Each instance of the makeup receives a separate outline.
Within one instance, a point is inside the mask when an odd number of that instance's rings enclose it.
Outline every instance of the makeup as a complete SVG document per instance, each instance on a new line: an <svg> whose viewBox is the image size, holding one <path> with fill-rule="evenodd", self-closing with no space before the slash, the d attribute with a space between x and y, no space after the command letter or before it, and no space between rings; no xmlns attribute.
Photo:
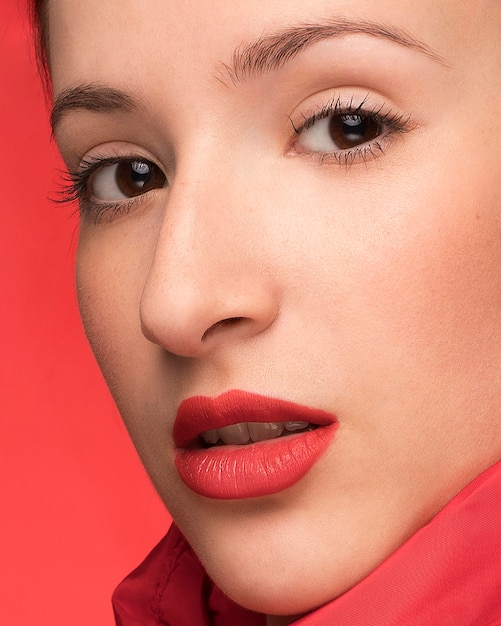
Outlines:
<svg viewBox="0 0 501 626"><path fill-rule="evenodd" d="M233 389L215 398L199 396L188 398L179 405L173 431L174 441L177 449L175 461L178 472L187 486L198 494L214 499L238 499L270 495L284 490L298 482L312 467L329 446L338 427L338 421L334 416L324 411L290 402ZM278 423L300 422L309 424L303 432L293 432L268 440L237 445L233 444L206 446L201 434L237 424L254 423Z"/></svg>

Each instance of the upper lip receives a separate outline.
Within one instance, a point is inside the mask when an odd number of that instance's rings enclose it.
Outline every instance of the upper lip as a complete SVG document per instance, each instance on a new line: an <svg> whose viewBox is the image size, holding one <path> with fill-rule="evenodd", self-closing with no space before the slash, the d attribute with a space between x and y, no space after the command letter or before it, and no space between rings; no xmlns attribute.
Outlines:
<svg viewBox="0 0 501 626"><path fill-rule="evenodd" d="M257 394L238 390L231 390L216 397L196 396L185 399L179 406L173 428L173 436L175 445L179 448L187 448L193 445L199 436L206 431L244 422L273 422L302 421L321 426L331 424L337 421L335 416L323 410Z"/></svg>

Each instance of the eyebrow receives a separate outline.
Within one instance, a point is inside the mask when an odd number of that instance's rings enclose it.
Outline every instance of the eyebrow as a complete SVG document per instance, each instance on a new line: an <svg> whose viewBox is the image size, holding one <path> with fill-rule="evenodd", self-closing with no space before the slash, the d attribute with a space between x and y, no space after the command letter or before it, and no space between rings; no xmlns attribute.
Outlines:
<svg viewBox="0 0 501 626"><path fill-rule="evenodd" d="M264 35L257 40L235 50L230 63L220 62L218 68L221 82L226 83L225 76L235 85L250 78L278 70L306 49L324 40L358 34L384 39L416 51L448 68L447 63L443 57L421 40L401 29L369 21L337 18L326 22L287 27L270 34ZM96 83L85 83L64 89L55 99L50 119L53 136L62 118L72 110L84 110L101 113L144 111L146 108L139 98L131 93Z"/></svg>
<svg viewBox="0 0 501 626"><path fill-rule="evenodd" d="M100 113L111 113L119 111L123 112L142 111L145 107L138 97L121 90L98 84L92 84L80 84L63 90L56 98L53 105L50 120L53 136L58 125L63 117L72 110L85 110Z"/></svg>
<svg viewBox="0 0 501 626"><path fill-rule="evenodd" d="M338 38L350 35L361 34L377 38L381 38L416 51L433 60L447 67L448 65L445 59L428 45L413 35L399 28L365 20L353 20L345 18L335 18L322 23L309 24L287 27L275 33L264 35L256 41L235 50L230 63L220 63L220 69L230 80L235 85L257 75L262 75L280 69L300 53L312 46L327 39Z"/></svg>

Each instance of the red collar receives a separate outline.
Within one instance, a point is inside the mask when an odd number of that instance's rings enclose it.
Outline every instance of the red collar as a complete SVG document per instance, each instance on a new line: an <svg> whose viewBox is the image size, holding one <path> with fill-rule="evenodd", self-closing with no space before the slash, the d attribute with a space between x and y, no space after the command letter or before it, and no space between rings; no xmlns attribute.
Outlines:
<svg viewBox="0 0 501 626"><path fill-rule="evenodd" d="M296 622L296 626L446 626L501 626L501 461L477 478L453 499L431 522L421 529L365 579L339 598ZM208 578L198 560L174 524L166 536L135 571L120 584L113 597L117 626L265 626L264 617L247 611L231 602Z"/></svg>

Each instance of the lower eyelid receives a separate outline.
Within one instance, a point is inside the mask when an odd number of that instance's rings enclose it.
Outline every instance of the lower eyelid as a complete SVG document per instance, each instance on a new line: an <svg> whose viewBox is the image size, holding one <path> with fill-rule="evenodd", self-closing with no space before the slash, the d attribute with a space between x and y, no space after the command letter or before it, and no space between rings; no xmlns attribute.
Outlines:
<svg viewBox="0 0 501 626"><path fill-rule="evenodd" d="M110 222L119 217L128 215L133 210L137 210L147 198L147 194L132 198L128 198L118 202L96 202L91 199L84 199L79 202L79 210L81 218L88 222L92 223L96 225L106 222Z"/></svg>
<svg viewBox="0 0 501 626"><path fill-rule="evenodd" d="M377 159L385 154L387 150L397 138L398 134L397 132L388 131L375 140L347 150L338 150L330 152L306 151L295 142L289 152L289 156L308 158L320 165L330 165L350 167L359 163L367 164L368 161Z"/></svg>

